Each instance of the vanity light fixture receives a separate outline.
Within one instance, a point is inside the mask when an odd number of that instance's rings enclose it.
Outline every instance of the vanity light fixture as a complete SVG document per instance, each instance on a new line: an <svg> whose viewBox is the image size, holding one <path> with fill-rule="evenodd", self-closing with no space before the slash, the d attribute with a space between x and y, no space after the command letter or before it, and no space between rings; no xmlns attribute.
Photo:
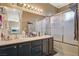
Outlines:
<svg viewBox="0 0 79 59"><path fill-rule="evenodd" d="M35 10L37 9L36 7Z"/></svg>
<svg viewBox="0 0 79 59"><path fill-rule="evenodd" d="M26 5L25 3L25 5L27 8L32 10L36 12L43 12L42 9L37 8L28 4Z"/></svg>
<svg viewBox="0 0 79 59"><path fill-rule="evenodd" d="M43 10L41 8L37 8L38 7L32 6L33 5L27 4L27 3L20 3L20 5L19 5L19 3L18 3L18 6L25 8L28 11L33 13L37 13L37 14L43 14ZM21 6L20 5L21 5Z"/></svg>
<svg viewBox="0 0 79 59"><path fill-rule="evenodd" d="M28 8L30 8L30 5L27 5Z"/></svg>

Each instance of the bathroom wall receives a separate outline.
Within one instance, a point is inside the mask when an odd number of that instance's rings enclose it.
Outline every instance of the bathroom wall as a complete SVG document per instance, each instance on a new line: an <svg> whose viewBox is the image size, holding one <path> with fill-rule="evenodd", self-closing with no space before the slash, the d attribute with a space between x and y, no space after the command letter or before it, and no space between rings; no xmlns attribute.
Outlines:
<svg viewBox="0 0 79 59"><path fill-rule="evenodd" d="M65 5L67 6L62 7L57 10L58 14L60 12L62 12L69 9L69 5Z"/></svg>

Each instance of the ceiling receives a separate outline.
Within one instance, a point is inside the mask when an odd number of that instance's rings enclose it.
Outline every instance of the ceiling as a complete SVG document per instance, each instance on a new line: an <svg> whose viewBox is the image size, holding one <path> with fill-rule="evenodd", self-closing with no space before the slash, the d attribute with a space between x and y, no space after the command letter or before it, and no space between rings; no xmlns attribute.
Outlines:
<svg viewBox="0 0 79 59"><path fill-rule="evenodd" d="M52 5L56 7L56 8L60 8L65 6L69 4L70 3L49 3Z"/></svg>

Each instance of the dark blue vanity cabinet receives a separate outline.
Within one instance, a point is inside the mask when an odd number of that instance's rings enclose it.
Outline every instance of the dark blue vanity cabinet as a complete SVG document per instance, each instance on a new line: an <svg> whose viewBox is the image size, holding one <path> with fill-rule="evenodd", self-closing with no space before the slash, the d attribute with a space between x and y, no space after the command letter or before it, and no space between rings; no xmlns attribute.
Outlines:
<svg viewBox="0 0 79 59"><path fill-rule="evenodd" d="M27 43L23 43L18 45L18 55L21 56L29 56L30 54L30 43L29 42Z"/></svg>
<svg viewBox="0 0 79 59"><path fill-rule="evenodd" d="M0 56L43 56L47 55L52 54L53 50L53 39L51 38L47 38L45 39L37 40L26 42L19 43L11 45L12 44L4 46L0 46Z"/></svg>
<svg viewBox="0 0 79 59"><path fill-rule="evenodd" d="M17 46L15 45L11 45L13 46L9 46L1 47L0 50L0 56L17 56Z"/></svg>

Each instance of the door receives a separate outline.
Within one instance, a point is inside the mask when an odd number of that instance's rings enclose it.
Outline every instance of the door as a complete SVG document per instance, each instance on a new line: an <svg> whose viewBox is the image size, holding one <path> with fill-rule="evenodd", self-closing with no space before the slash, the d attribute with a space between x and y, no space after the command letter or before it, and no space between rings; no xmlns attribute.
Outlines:
<svg viewBox="0 0 79 59"><path fill-rule="evenodd" d="M41 46L37 46L35 47L31 47L31 56L41 56L42 49Z"/></svg>
<svg viewBox="0 0 79 59"><path fill-rule="evenodd" d="M75 19L74 16L75 18L75 13L74 12L70 10L70 11L64 13L64 18L63 31L64 31L63 34L64 38L63 36L63 42L65 42L65 43L62 43L62 44L64 55L78 55L78 47L77 44L78 46L78 41L74 39L75 35L74 37L75 33L74 35L75 31L74 33L75 26L74 28L75 23ZM67 44L65 44L66 42ZM70 44L71 44L71 45L70 46Z"/></svg>
<svg viewBox="0 0 79 59"><path fill-rule="evenodd" d="M66 42L72 44L76 44L74 38L74 17L75 13L73 11L69 11L65 13L64 14L64 18L65 16L64 21L64 42Z"/></svg>
<svg viewBox="0 0 79 59"><path fill-rule="evenodd" d="M48 39L44 39L46 40L43 40L43 55L48 55Z"/></svg>

